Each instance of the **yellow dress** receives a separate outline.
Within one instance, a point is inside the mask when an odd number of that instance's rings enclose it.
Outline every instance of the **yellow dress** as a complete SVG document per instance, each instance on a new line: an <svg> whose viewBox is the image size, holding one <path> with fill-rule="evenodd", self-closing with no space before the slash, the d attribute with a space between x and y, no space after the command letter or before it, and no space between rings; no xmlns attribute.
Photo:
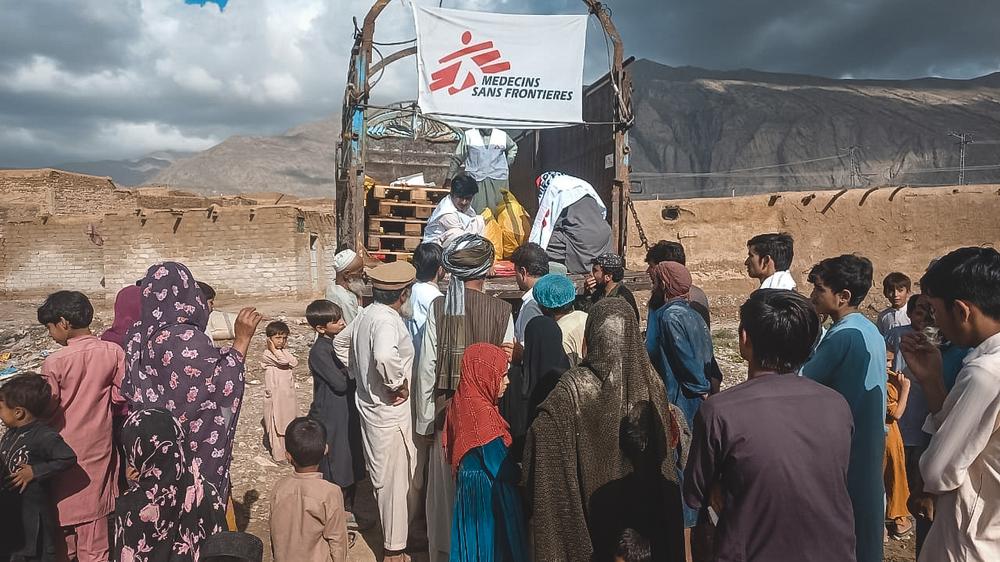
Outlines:
<svg viewBox="0 0 1000 562"><path fill-rule="evenodd" d="M889 520L910 515L907 506L909 492L905 469L904 443L896 419L892 418L887 412L886 421L887 432L885 453L883 466L885 490L887 498L886 515ZM894 410L898 402L900 392L898 387L890 381L886 384L887 394L887 410L890 411Z"/></svg>

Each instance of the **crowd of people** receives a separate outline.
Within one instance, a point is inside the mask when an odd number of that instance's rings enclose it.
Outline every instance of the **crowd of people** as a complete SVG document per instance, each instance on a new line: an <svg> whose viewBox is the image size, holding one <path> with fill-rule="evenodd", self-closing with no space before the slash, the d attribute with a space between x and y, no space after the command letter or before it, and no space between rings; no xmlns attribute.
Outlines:
<svg viewBox="0 0 1000 562"><path fill-rule="evenodd" d="M314 386L308 416L298 416L287 324L277 321L265 325L263 425L271 457L293 468L271 493L270 544L275 561L348 560L353 528L380 524L385 561L398 562L425 548L432 561L594 561L775 560L882 561L885 541L915 534L919 561L1000 561L1000 253L990 248L960 248L932 262L919 280L919 294L906 274L894 272L882 284L889 305L873 323L858 310L873 284L873 263L857 254L826 258L808 270L809 297L795 291L793 239L786 234L764 234L747 241L747 274L761 283L739 308L739 354L748 362L747 381L724 390L712 340L710 302L693 283L682 244L660 240L645 255L652 289L644 335L635 298L624 282L625 260L609 251L587 258L588 278L578 287L541 244L526 242L512 256L517 284L524 293L518 308L484 290L496 258L492 243L477 233L458 233L445 246L425 241L411 259L366 269L357 251L344 250L335 255L336 284L303 311L316 336L307 358ZM105 561L252 559L262 548L253 538L233 532L230 465L244 391L247 352L263 316L247 307L235 319L232 344L217 348L207 333L214 292L182 264L165 261L117 296L114 325L99 338L90 332L94 308L83 293L59 290L38 307L38 320L63 348L47 357L40 374L17 375L0 387L0 466L7 486L0 493L0 559ZM354 516L359 481L371 481L379 520L365 523Z"/></svg>

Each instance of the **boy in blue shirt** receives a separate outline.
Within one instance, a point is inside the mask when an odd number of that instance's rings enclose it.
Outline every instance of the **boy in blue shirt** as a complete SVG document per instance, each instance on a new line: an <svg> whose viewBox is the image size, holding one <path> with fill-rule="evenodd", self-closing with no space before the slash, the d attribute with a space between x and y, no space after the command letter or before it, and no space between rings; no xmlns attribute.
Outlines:
<svg viewBox="0 0 1000 562"><path fill-rule="evenodd" d="M855 523L857 562L881 562L883 558L884 512L884 487L882 466L885 448L886 377L886 343L877 327L857 310L872 286L873 266L867 258L854 255L843 255L823 260L811 269L807 280L814 286L810 298L818 314L828 314L834 323L816 349L812 358L802 367L802 374L841 393L849 404L854 422L850 461L848 471L848 491L852 501Z"/></svg>

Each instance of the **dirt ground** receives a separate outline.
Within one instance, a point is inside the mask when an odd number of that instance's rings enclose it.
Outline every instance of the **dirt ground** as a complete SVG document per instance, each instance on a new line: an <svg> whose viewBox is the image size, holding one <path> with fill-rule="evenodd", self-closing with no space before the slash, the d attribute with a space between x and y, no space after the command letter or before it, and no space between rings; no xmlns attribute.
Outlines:
<svg viewBox="0 0 1000 562"><path fill-rule="evenodd" d="M268 533L269 513L269 497L274 483L291 472L291 466L274 463L265 447L262 423L263 400L262 369L258 360L265 347L263 326L266 322L278 319L286 321L292 330L288 348L300 360L295 372L299 412L306 415L311 399L311 381L307 366L308 350L314 336L302 317L307 302L239 302L223 299L217 305L220 309L235 311L245 305L256 305L266 316L252 343L247 362L247 388L238 426L232 466L233 497L237 507L237 521L240 529L258 535L265 542L265 560L270 560ZM0 370L12 365L19 370L36 370L47 354L59 348L35 320L35 302L9 301L0 302L0 353L11 351L11 359L0 363ZM746 379L745 364L739 356L737 341L737 312L743 296L736 294L714 294L710 291L713 319L712 329L717 358L725 376L723 387L727 388ZM369 562L381 560L381 532L377 524L374 529L358 532L349 559L353 562ZM885 557L886 562L914 561L913 539L906 541L888 541ZM364 483L358 490L358 516L363 520L378 520L370 484ZM96 334L112 321L111 305L99 305L93 327ZM427 561L427 553L411 553L415 562ZM637 300L644 303L648 295L637 293Z"/></svg>

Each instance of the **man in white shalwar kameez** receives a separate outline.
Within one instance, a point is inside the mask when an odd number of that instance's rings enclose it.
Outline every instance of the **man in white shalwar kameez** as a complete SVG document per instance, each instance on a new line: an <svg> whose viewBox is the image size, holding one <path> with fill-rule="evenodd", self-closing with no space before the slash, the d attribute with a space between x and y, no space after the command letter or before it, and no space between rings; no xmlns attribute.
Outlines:
<svg viewBox="0 0 1000 562"><path fill-rule="evenodd" d="M334 258L333 264L336 275L335 281L329 284L325 295L327 300L335 303L341 308L344 321L348 325L356 318L360 309L359 295L364 287L364 282L361 276L363 269L363 260L355 251L347 249L337 253Z"/></svg>
<svg viewBox="0 0 1000 562"><path fill-rule="evenodd" d="M374 488L384 535L385 561L400 562L410 560L405 553L410 521L415 513L416 502L414 481L417 457L412 437L412 409L409 401L409 380L413 369L414 351L411 336L399 312L410 297L410 289L415 279L415 269L409 263L400 261L376 267L367 273L372 283L374 303L361 311L350 327L349 373L357 382L356 401L360 415L366 463Z"/></svg>
<svg viewBox="0 0 1000 562"><path fill-rule="evenodd" d="M465 174L460 174L453 179L451 186L451 192L448 196L441 200L429 219L424 231L423 243L435 243L445 249L453 240L464 234L473 234L482 235L485 229L485 223L483 217L476 214L472 207L472 201L479 189L475 179Z"/></svg>

